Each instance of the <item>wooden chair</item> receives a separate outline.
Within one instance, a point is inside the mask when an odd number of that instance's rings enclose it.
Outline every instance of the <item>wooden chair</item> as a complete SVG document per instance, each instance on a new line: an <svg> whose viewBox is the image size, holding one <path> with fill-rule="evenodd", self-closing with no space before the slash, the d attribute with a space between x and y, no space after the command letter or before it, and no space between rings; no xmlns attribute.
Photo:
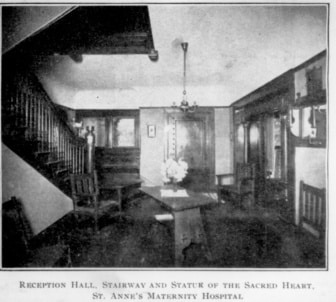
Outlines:
<svg viewBox="0 0 336 302"><path fill-rule="evenodd" d="M303 230L308 232L317 238L323 238L325 232L326 206L325 189L317 188L300 181L300 199L299 212L300 214L299 225Z"/></svg>
<svg viewBox="0 0 336 302"><path fill-rule="evenodd" d="M74 211L77 217L80 212L89 214L94 216L94 226L96 233L98 230L98 223L99 215L105 213L113 206L118 206L118 214L120 217L122 208L120 197L118 200L110 199L101 199L98 183L97 171L94 169L93 173L87 174L71 174L70 176L72 195L74 206ZM104 188L105 192L108 188ZM111 190L115 190L112 187Z"/></svg>
<svg viewBox="0 0 336 302"><path fill-rule="evenodd" d="M248 203L250 204L254 203L255 183L255 165L249 163L245 164L241 163L237 163L236 169L234 174L223 174L217 175L217 186L218 202L220 203L224 194L224 198L238 202L239 206L241 206L245 198L248 198ZM223 180L226 178L233 178L233 184L223 184Z"/></svg>
<svg viewBox="0 0 336 302"><path fill-rule="evenodd" d="M21 202L13 196L9 201L5 202L2 207L2 233L3 237L2 252L2 261L3 267L27 267L31 268L60 266L63 267L71 267L71 255L70 246L63 237L59 234L53 238L45 236L46 230L34 236L24 212Z"/></svg>

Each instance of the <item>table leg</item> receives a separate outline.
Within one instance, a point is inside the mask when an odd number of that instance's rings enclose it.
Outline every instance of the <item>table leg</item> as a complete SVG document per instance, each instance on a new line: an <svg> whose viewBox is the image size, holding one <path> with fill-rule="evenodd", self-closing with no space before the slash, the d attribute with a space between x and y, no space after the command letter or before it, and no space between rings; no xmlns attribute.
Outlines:
<svg viewBox="0 0 336 302"><path fill-rule="evenodd" d="M200 208L195 208L191 209L187 209L179 212L174 212L174 226L175 248L175 266L181 266L184 259L183 250L187 247L192 243L197 243L201 244L203 250L208 260L212 260L211 254L208 246L206 236L204 230L201 216L200 212Z"/></svg>
<svg viewBox="0 0 336 302"><path fill-rule="evenodd" d="M117 188L117 192L118 206L119 212L121 216L122 210L122 188Z"/></svg>

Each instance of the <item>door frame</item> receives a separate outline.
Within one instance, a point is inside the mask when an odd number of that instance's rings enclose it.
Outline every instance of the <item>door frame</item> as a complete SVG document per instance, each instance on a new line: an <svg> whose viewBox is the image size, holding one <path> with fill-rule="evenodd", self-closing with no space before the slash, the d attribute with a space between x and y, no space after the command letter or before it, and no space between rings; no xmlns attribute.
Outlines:
<svg viewBox="0 0 336 302"><path fill-rule="evenodd" d="M204 121L205 131L205 146L206 162L209 169L209 189L214 191L216 187L215 182L215 136L214 113L214 108L206 107L198 107L195 112L191 113L187 112L182 112L178 109L172 108L165 108L165 117L166 115L165 124L165 129L169 129L170 119L181 119L200 120ZM165 150L164 154L165 160L169 157L169 136L168 131L165 131L165 136L164 140L165 144L164 149Z"/></svg>

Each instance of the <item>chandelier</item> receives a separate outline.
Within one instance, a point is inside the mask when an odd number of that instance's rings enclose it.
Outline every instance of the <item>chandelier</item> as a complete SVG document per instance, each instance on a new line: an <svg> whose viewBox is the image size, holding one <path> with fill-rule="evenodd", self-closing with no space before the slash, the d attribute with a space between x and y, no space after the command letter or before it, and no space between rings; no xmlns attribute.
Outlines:
<svg viewBox="0 0 336 302"><path fill-rule="evenodd" d="M191 106L189 106L189 104L187 100L186 83L186 56L188 48L188 43L186 42L182 42L181 45L184 53L183 70L183 97L181 103L179 107L181 111L186 112L194 112L198 106L197 106L196 102ZM172 108L178 108L178 107L174 101Z"/></svg>

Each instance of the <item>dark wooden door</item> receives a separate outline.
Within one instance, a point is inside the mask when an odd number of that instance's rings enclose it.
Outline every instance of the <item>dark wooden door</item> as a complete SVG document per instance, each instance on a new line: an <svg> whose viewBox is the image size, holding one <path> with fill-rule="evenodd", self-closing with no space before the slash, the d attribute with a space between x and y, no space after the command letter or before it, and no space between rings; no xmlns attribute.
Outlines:
<svg viewBox="0 0 336 302"><path fill-rule="evenodd" d="M175 157L176 161L181 158L188 163L188 173L180 185L195 191L208 191L214 184L214 169L212 161L214 150L212 142L213 138L213 129L211 121L211 114L201 113L186 114L176 113L171 113L169 116L168 122L172 130L170 133L169 143L170 142L168 154Z"/></svg>

